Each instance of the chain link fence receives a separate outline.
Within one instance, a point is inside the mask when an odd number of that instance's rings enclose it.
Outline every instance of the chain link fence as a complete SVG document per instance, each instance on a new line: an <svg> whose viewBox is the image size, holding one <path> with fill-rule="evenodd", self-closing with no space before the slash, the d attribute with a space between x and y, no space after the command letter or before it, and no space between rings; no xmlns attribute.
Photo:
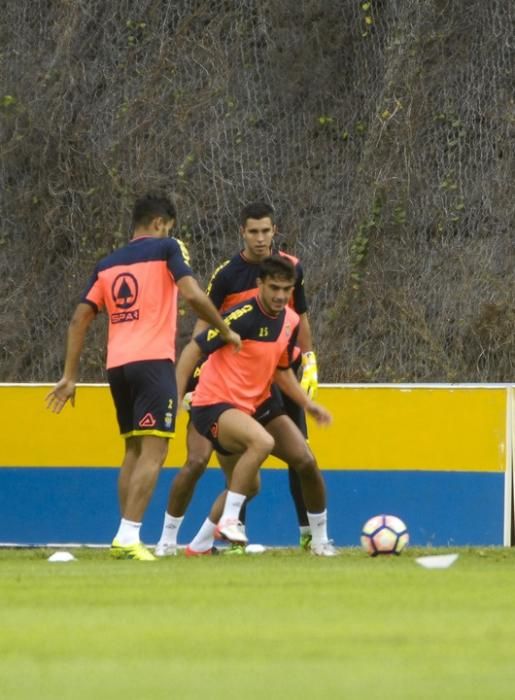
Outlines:
<svg viewBox="0 0 515 700"><path fill-rule="evenodd" d="M173 196L179 211L177 235L188 245L199 280L205 283L214 267L238 249L238 211L248 202L260 198L275 205L280 230L279 244L303 260L322 381L513 381L515 323L513 153L513 4L498 0L458 2L447 0L218 0L4 0L1 19L0 174L0 381L52 381L60 377L67 323L95 260L126 241L133 198L147 191L163 191ZM103 381L105 323L97 322L89 335L81 367L82 381ZM182 318L179 345L187 339L193 320L187 312Z"/></svg>

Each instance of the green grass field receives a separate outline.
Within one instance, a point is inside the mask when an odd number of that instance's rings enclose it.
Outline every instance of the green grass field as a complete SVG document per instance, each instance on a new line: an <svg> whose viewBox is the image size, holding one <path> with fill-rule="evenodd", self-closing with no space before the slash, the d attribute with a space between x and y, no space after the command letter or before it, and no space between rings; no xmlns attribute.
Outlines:
<svg viewBox="0 0 515 700"><path fill-rule="evenodd" d="M358 549L343 550L342 557L323 560L298 551L278 550L254 556L189 559L182 556L150 563L110 561L105 550L73 549L77 561L65 564L46 561L52 550L0 550L0 696L2 700L115 699L176 699L333 698L360 699L511 698L515 696L515 551L501 549L461 550L459 560L448 570L426 570L415 564L415 557L428 551L409 549L399 557L369 558Z"/></svg>

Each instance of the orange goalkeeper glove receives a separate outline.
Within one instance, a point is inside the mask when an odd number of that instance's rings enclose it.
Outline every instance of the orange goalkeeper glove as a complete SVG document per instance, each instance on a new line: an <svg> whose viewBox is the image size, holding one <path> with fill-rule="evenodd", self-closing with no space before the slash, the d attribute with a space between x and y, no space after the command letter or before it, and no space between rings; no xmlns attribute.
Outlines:
<svg viewBox="0 0 515 700"><path fill-rule="evenodd" d="M302 387L307 393L310 399L313 399L318 389L318 376L316 355L313 351L302 353L302 375L300 383Z"/></svg>

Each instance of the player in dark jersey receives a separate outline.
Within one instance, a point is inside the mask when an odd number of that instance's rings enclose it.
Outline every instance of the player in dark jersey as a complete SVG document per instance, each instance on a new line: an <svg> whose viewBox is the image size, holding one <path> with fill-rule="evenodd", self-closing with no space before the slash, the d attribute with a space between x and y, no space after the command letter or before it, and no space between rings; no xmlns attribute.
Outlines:
<svg viewBox="0 0 515 700"><path fill-rule="evenodd" d="M274 454L294 465L299 475L313 535L311 553L321 556L334 556L337 552L328 539L325 487L322 475L302 433L284 413L273 420L279 436L288 435L281 446L276 444L272 436L256 419L262 407L272 400L271 387L274 379L288 395L322 424L330 423L330 414L322 407L312 401L300 386L291 369L298 333L299 315L287 305L295 280L295 270L292 262L283 256L275 255L264 260L258 270L258 295L233 307L225 315L225 320L242 338L242 348L237 354L222 346L216 330L208 329L194 338L182 352L177 371L179 394L183 392L190 373L202 354L208 355L192 398L191 420L199 434L209 439L216 451L227 480L228 490L219 496L198 534L186 549L188 556L210 554L215 537L244 545L247 540L244 527L239 520L240 510L247 498L255 494L259 488L258 469L269 454Z"/></svg>
<svg viewBox="0 0 515 700"><path fill-rule="evenodd" d="M141 543L139 534L143 517L168 450L168 440L174 436L177 394L174 365L178 291L200 316L217 327L224 340L239 347L241 339L229 329L212 303L193 278L186 249L179 241L168 237L176 218L175 208L167 198L146 195L136 202L133 211L133 236L129 244L113 252L98 263L70 323L63 376L47 397L47 406L58 414L69 399L73 406L81 352L88 328L99 310L104 309L108 316L107 371L121 434L125 441L125 454L119 477L119 493L122 518L111 548L112 557L149 561L155 558Z"/></svg>
<svg viewBox="0 0 515 700"><path fill-rule="evenodd" d="M264 203L253 203L241 210L240 229L244 244L243 250L224 263L215 270L207 289L208 294L218 308L223 311L240 301L254 297L257 291L257 279L260 262L270 254L276 230L273 207ZM187 434L187 461L172 484L161 537L156 548L156 555L163 556L176 553L177 534L197 481L205 470L212 452L211 444L201 437L190 422ZM316 357L312 349L312 341L305 296L303 272L299 261L292 256L280 253L293 262L296 272L296 280L290 304L300 316L298 344L302 352L293 368L296 372L301 361L303 366L302 385L313 399L317 385ZM304 411L287 396L281 395L276 386L274 390L275 399L263 413L263 424L270 428L278 444L287 438L276 434L273 422L276 416L285 411L307 438L307 432ZM311 534L297 471L289 465L289 483L299 522L301 546L308 549L311 539ZM206 327L200 322L195 326L194 335Z"/></svg>

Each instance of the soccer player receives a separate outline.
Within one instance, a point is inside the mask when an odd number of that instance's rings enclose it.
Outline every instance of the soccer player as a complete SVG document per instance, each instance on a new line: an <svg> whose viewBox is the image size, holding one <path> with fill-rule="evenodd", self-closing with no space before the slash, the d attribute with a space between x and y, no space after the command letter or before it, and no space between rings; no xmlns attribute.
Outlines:
<svg viewBox="0 0 515 700"><path fill-rule="evenodd" d="M132 221L133 237L127 245L113 252L97 264L69 325L63 376L47 397L47 407L58 414L69 399L73 406L80 358L87 330L99 310L105 309L108 319L107 371L121 434L125 441L125 453L119 476L119 498L122 518L111 548L112 557L149 561L155 558L140 541L140 530L143 517L168 450L168 440L174 436L177 401L177 391L174 365L178 291L197 314L215 327L222 343L228 342L239 349L240 339L223 321L219 313L194 279L186 249L180 241L168 237L176 220L175 207L166 197L148 195L135 202Z"/></svg>
<svg viewBox="0 0 515 700"><path fill-rule="evenodd" d="M240 231L243 241L243 249L216 269L206 291L214 303L222 312L239 302L252 298L257 292L257 279L260 262L271 254L273 240L277 230L273 208L266 203L256 202L243 207L240 218ZM187 461L175 478L171 488L161 536L155 550L158 557L176 553L177 536L197 481L204 472L213 450L211 442L200 436L190 420L187 431ZM312 399L317 389L317 368L306 304L302 266L297 259L284 253L279 254L295 263L296 279L290 303L300 316L298 342L302 353L292 366L296 373L301 362L303 369L301 384ZM273 390L274 401L267 408L263 416L264 425L274 437L277 450L283 451L289 440L288 433L281 433L283 426L276 418L285 412L307 438L307 430L304 410L275 386ZM311 532L297 472L293 463L282 456L288 465L289 484L299 523L301 547L308 549L311 541ZM206 328L206 324L199 320L194 330L194 336ZM198 379L199 367L194 371Z"/></svg>
<svg viewBox="0 0 515 700"><path fill-rule="evenodd" d="M311 551L318 556L334 556L337 552L328 539L325 484L315 459L302 433L289 417L283 413L277 416L277 434L283 438L283 445L278 447L270 431L264 428L267 412L273 410L272 381L276 382L287 395L323 425L331 422L331 416L323 407L313 402L299 384L291 368L295 353L299 324L299 315L287 305L295 284L295 268L290 260L278 254L267 258L258 266L258 295L233 307L224 319L242 338L242 347L237 356L222 345L217 331L209 328L191 340L181 355L177 371L179 396L183 396L188 378L202 355L209 356L202 368L197 386L192 397L191 420L199 434L209 439L217 452L229 489L218 497L208 518L186 550L186 555L211 554L214 538L220 538L243 545L248 541L238 514L247 499L259 490L258 469L271 452L293 464L299 476L312 534Z"/></svg>

